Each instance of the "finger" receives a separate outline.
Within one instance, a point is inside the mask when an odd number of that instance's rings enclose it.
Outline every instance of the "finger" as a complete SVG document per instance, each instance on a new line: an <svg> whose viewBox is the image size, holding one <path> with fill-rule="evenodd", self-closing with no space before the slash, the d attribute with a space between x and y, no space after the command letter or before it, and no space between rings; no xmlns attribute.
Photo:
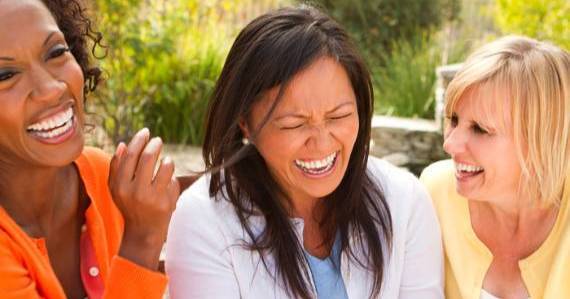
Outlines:
<svg viewBox="0 0 570 299"><path fill-rule="evenodd" d="M138 131L130 142L126 149L126 152L123 160L119 168L119 175L124 178L128 178L130 182L133 179L135 170L141 154L150 137L150 131L146 128L141 129L143 130Z"/></svg>
<svg viewBox="0 0 570 299"><path fill-rule="evenodd" d="M172 177L168 186L167 187L167 191L170 196L172 196L173 200L172 204L174 205L171 207L175 208L176 207L176 203L180 195L180 186L178 180L174 177Z"/></svg>
<svg viewBox="0 0 570 299"><path fill-rule="evenodd" d="M111 183L114 182L122 160L122 157L125 151L126 147L124 143L120 142L116 149L116 150L110 162L110 168L108 182L109 186L111 186Z"/></svg>
<svg viewBox="0 0 570 299"><path fill-rule="evenodd" d="M155 167L161 151L162 147L162 141L159 137L155 137L150 140L146 145L141 155L140 155L135 174L135 179L137 182L137 184L142 184L147 185L151 184L154 172Z"/></svg>
<svg viewBox="0 0 570 299"><path fill-rule="evenodd" d="M153 185L154 185L160 190L164 190L171 180L173 176L175 168L174 163L171 158L167 156L162 160L158 169L155 177L153 181Z"/></svg>

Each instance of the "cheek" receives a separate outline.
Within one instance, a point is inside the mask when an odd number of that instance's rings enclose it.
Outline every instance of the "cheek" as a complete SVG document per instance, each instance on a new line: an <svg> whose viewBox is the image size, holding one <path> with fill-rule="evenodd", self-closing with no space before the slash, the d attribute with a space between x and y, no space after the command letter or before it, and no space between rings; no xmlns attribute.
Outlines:
<svg viewBox="0 0 570 299"><path fill-rule="evenodd" d="M76 99L80 100L81 104L83 104L83 99L84 77L81 68L78 63L74 60L67 63L62 71L61 75L64 81L67 82L70 91Z"/></svg>
<svg viewBox="0 0 570 299"><path fill-rule="evenodd" d="M331 127L331 131L338 141L343 144L344 147L352 148L357 138L359 129L359 123L357 118L349 119L344 122L336 124Z"/></svg>
<svg viewBox="0 0 570 299"><path fill-rule="evenodd" d="M294 134L293 132L277 130L264 130L258 137L255 146L269 166L275 170L282 171L284 167L288 167L289 164L294 157L295 153L298 152L299 148L303 146L303 138L298 134Z"/></svg>

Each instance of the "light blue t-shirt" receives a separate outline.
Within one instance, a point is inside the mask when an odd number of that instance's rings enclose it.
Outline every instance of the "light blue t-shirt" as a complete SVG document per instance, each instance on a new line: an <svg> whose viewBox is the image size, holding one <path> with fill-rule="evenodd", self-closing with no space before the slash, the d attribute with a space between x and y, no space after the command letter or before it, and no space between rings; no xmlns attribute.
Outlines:
<svg viewBox="0 0 570 299"><path fill-rule="evenodd" d="M340 235L337 234L332 248L330 256L324 259L320 259L311 255L306 251L304 252L313 278L317 293L317 298L336 299L348 299L343 279L341 274L340 265L341 248Z"/></svg>

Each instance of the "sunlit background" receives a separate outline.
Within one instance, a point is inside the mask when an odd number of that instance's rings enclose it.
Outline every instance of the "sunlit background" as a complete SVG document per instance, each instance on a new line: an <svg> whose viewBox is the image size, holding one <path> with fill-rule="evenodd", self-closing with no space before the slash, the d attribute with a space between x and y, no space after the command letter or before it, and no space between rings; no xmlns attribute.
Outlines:
<svg viewBox="0 0 570 299"><path fill-rule="evenodd" d="M271 9L301 3L290 0L143 0L95 0L91 8L106 47L106 57L99 62L105 72L105 85L90 98L89 110L94 113L94 120L105 133L96 138L92 143L114 143L127 139L136 130L145 126L168 143L200 145L203 135L203 124L206 105L233 39L244 25L257 16ZM504 34L515 33L550 41L570 50L570 1L566 0L318 0L310 3L328 12L350 32L364 56L373 75L377 114L413 118L433 118L436 75L435 69L439 66L461 62L473 48ZM103 50L98 50L97 55L103 55Z"/></svg>

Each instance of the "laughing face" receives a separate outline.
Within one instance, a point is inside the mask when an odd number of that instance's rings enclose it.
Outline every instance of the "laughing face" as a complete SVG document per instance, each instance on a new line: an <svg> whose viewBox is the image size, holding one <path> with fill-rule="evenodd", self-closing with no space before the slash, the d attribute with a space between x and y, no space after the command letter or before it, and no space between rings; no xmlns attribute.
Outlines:
<svg viewBox="0 0 570 299"><path fill-rule="evenodd" d="M345 173L354 144L356 140L359 127L356 99L351 83L344 68L333 59L324 57L317 60L294 77L268 121L258 134L254 142L274 178L294 202L320 198L332 193L339 185ZM278 91L277 87L268 91L263 100L254 106L247 124L243 125L244 134L248 137L253 128L258 128L273 104Z"/></svg>
<svg viewBox="0 0 570 299"><path fill-rule="evenodd" d="M83 77L81 69L70 52L63 35L50 13L40 1L34 0L8 1L0 0L0 66L0 126L2 134L0 141L0 162L7 164L39 166L62 166L70 163L79 155L83 147Z"/></svg>
<svg viewBox="0 0 570 299"><path fill-rule="evenodd" d="M515 196L518 190L521 172L521 168L517 156L516 145L513 138L510 117L511 112L502 93L486 90L482 87L467 92L455 106L447 125L445 135L444 148L451 156L455 164L457 188L458 193L469 199L488 201Z"/></svg>

